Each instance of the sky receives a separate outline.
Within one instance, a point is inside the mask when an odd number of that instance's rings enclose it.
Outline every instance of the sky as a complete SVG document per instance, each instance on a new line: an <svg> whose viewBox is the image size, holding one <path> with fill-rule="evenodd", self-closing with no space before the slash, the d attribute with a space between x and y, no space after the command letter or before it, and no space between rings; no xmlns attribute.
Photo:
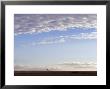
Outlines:
<svg viewBox="0 0 110 89"><path fill-rule="evenodd" d="M95 14L15 14L14 17L14 61L15 65L45 65L62 63L69 62L77 61L81 62L84 61L86 62L91 61L95 61L96 63L97 53L97 15Z"/></svg>

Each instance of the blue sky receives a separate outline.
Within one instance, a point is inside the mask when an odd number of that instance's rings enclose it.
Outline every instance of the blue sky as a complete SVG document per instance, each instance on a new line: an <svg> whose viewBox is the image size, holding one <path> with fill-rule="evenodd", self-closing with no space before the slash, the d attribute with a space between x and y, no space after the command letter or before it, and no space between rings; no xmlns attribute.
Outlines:
<svg viewBox="0 0 110 89"><path fill-rule="evenodd" d="M14 17L14 60L15 64L30 65L44 65L62 63L66 62L79 61L96 61L97 53L96 51L97 47L97 32L96 25L97 15L95 14L15 14Z"/></svg>

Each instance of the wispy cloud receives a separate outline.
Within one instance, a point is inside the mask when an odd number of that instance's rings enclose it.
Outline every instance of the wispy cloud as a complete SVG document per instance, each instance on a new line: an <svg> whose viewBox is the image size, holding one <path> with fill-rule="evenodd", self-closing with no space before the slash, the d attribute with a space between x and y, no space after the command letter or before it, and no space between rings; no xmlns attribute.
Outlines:
<svg viewBox="0 0 110 89"><path fill-rule="evenodd" d="M47 40L43 40L43 41L36 43L39 44L50 44L63 43L67 41L68 40L72 40L70 41L75 40L92 40L97 38L97 34L96 36L97 33L96 32L92 32L90 33L81 33L77 35L70 35L60 36L55 38L51 38Z"/></svg>
<svg viewBox="0 0 110 89"><path fill-rule="evenodd" d="M73 28L77 27L78 28L96 28L96 23L97 25L96 18L97 18L96 14L15 14L14 21L14 27L15 35L26 34L31 34L37 32L35 33L49 32L55 30L61 31L65 31L72 27Z"/></svg>
<svg viewBox="0 0 110 89"><path fill-rule="evenodd" d="M49 40L45 40L37 43L38 44L51 44L64 43L65 41L65 39L64 38L60 38L58 39L52 40L54 39Z"/></svg>
<svg viewBox="0 0 110 89"><path fill-rule="evenodd" d="M35 41L28 44L22 44L23 47L30 45L30 46L43 45L56 44L62 44L69 41L68 40L72 41L71 42L75 40L93 40L97 39L97 33L95 32L91 32L89 33L82 33L75 35L77 34L73 35L62 35L57 37L53 37L51 38L52 37L48 38L44 38L40 41L35 42Z"/></svg>
<svg viewBox="0 0 110 89"><path fill-rule="evenodd" d="M33 71L31 70L36 71L47 71L47 69L53 71L96 71L97 70L96 66L97 64L93 62L78 62L72 61L74 62L68 62L56 64L52 64L40 66L30 65L16 65L14 66L14 70L19 71L23 70L24 71Z"/></svg>
<svg viewBox="0 0 110 89"><path fill-rule="evenodd" d="M97 37L97 33L96 32L93 32L89 33L81 33L77 35L73 35L65 36L59 36L61 37L71 39L75 39L80 40L84 39L87 40L85 39L90 40L98 38Z"/></svg>

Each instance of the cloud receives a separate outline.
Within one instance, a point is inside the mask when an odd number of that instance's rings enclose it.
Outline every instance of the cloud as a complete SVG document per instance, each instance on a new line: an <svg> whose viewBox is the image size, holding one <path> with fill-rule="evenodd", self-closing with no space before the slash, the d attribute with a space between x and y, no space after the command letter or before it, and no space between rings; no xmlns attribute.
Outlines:
<svg viewBox="0 0 110 89"><path fill-rule="evenodd" d="M45 71L47 69L43 66L39 66L33 65L28 65L24 64L26 65L17 64L15 65L14 66L14 70L17 71Z"/></svg>
<svg viewBox="0 0 110 89"><path fill-rule="evenodd" d="M93 32L89 33L81 33L77 35L73 35L68 38L80 40L82 39L86 39L85 40L87 39L90 40L98 38L97 37L97 33L96 32Z"/></svg>
<svg viewBox="0 0 110 89"><path fill-rule="evenodd" d="M68 42L68 40L72 42L72 41L77 40L93 40L97 39L97 33L95 32L91 32L89 33L80 33L76 35L77 34L73 35L63 35L56 37L54 37L50 38L52 37L48 38L44 38L40 40L42 41L32 42L30 43L25 45L25 46L32 45L30 46L43 45L55 44L59 44L63 43ZM24 44L23 45L24 47Z"/></svg>
<svg viewBox="0 0 110 89"><path fill-rule="evenodd" d="M38 44L51 44L64 43L65 41L65 39L64 38L60 38L58 39L52 40L54 39L49 40L45 40L37 43Z"/></svg>
<svg viewBox="0 0 110 89"><path fill-rule="evenodd" d="M96 14L15 14L14 19L14 27L15 35L26 34L32 34L36 32L36 33L49 32L55 30L61 31L65 31L69 29L67 28L96 28L97 23L96 20L97 17Z"/></svg>
<svg viewBox="0 0 110 89"><path fill-rule="evenodd" d="M35 65L21 65L17 64L19 65L14 65L14 70L18 71L22 71L20 70L25 71L33 71L31 70L36 71L47 71L47 69L53 71L96 71L97 69L97 63L95 62L90 61L92 62L82 62L78 61L80 62L72 61L74 62L68 62L60 63L45 65L41 66Z"/></svg>
<svg viewBox="0 0 110 89"><path fill-rule="evenodd" d="M44 38L39 41L35 42L36 41L24 44L21 44L22 47L33 46L40 45L44 45L57 44L62 44L66 42L71 41L71 42L75 40L93 40L97 39L97 33L95 32L92 32L88 33L82 33L75 35L77 34L73 35L63 35L56 37L54 37L50 38L52 37L48 38Z"/></svg>
<svg viewBox="0 0 110 89"><path fill-rule="evenodd" d="M57 39L60 38L62 38L66 40L66 39L70 39L73 40L71 39L76 40L90 40L97 39L97 32L91 32L89 33L82 33L71 35L64 35L57 37Z"/></svg>

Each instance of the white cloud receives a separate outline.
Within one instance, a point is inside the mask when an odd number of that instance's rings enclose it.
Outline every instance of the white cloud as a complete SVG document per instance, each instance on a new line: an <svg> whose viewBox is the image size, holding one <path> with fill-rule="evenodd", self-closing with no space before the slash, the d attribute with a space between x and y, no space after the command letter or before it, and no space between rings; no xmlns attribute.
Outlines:
<svg viewBox="0 0 110 89"><path fill-rule="evenodd" d="M97 37L97 33L96 32L93 32L89 33L81 33L78 35L74 35L69 38L76 39L89 39L90 40L98 38Z"/></svg>
<svg viewBox="0 0 110 89"><path fill-rule="evenodd" d="M80 28L94 28L96 29L97 22L96 21L97 16L94 14L58 14L60 15L56 14L43 14L39 15L41 14L27 15L29 14L25 15L21 14L20 16L20 14L16 14L15 17L15 21L13 22L15 22L14 26L15 34L19 35L19 31L22 34L31 34L36 32L38 33L45 32L49 32L53 30L64 31L68 30L67 28L75 27Z"/></svg>
<svg viewBox="0 0 110 89"><path fill-rule="evenodd" d="M97 32L90 32L88 33L82 33L70 35L62 35L55 37L43 38L39 41L35 42L36 41L29 43L23 44L20 46L24 47L29 46L44 45L55 44L59 44L64 43L69 41L73 42L71 41L78 40L93 40L97 39ZM20 32L19 34L21 34Z"/></svg>
<svg viewBox="0 0 110 89"><path fill-rule="evenodd" d="M78 62L75 61L71 62L67 62L55 64L44 65L42 66L28 65L16 65L14 66L14 70L18 71L22 71L20 70L25 71L33 71L31 70L36 71L47 71L48 68L48 70L57 71L97 71L97 63L91 62Z"/></svg>
<svg viewBox="0 0 110 89"><path fill-rule="evenodd" d="M36 42L31 43L32 46L38 45L42 45L55 44L64 43L68 41L69 40L73 41L76 40L92 40L97 39L97 33L96 32L93 32L89 33L82 33L75 35L77 34L73 35L64 35L56 37L50 38L45 38L45 41L44 39L40 40L42 41Z"/></svg>
<svg viewBox="0 0 110 89"><path fill-rule="evenodd" d="M76 35L72 35L60 36L60 38L69 39L75 39L80 40L85 39L86 41L86 39L90 40L98 38L97 37L97 33L96 32L92 32L90 33L81 33Z"/></svg>
<svg viewBox="0 0 110 89"><path fill-rule="evenodd" d="M65 39L63 38L59 38L61 39L57 39L53 40L54 39L49 40L45 40L37 43L38 44L51 44L64 43L65 41Z"/></svg>

